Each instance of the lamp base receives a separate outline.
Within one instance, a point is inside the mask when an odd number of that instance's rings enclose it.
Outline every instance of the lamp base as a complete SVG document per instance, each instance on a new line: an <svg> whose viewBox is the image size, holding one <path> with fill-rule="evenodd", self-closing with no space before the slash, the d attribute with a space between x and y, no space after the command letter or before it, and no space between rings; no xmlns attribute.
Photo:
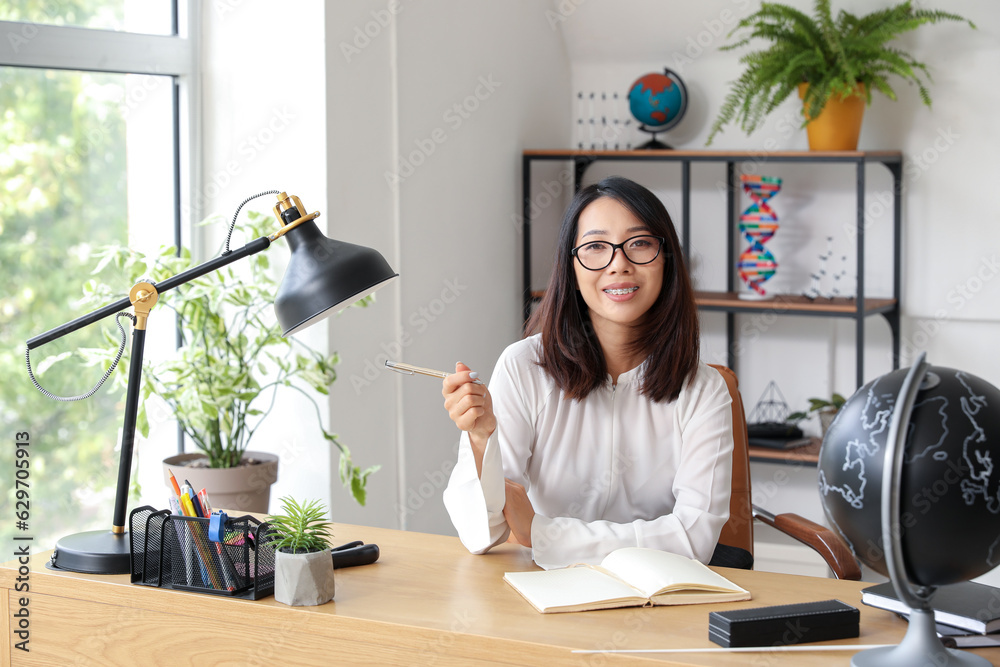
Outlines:
<svg viewBox="0 0 1000 667"><path fill-rule="evenodd" d="M58 540L52 556L46 567L51 569L93 574L128 574L130 570L130 550L128 533L114 533L110 531L89 531L66 536Z"/></svg>
<svg viewBox="0 0 1000 667"><path fill-rule="evenodd" d="M893 647L883 647L866 650L854 655L851 662L852 667L906 667L916 665L933 665L937 667L985 667L991 664L988 660L968 652L945 648L936 633L933 611L913 609L909 615L909 626L901 643Z"/></svg>

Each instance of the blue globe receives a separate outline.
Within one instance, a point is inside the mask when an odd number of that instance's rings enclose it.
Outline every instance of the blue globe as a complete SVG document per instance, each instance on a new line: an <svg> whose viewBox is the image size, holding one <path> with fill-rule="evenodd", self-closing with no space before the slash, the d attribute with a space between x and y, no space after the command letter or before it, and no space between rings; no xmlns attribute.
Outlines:
<svg viewBox="0 0 1000 667"><path fill-rule="evenodd" d="M687 97L686 88L680 78L672 71L665 68L663 73L648 73L638 78L632 85L629 91L629 104L632 115L649 130L664 131L676 125L681 119L687 107Z"/></svg>

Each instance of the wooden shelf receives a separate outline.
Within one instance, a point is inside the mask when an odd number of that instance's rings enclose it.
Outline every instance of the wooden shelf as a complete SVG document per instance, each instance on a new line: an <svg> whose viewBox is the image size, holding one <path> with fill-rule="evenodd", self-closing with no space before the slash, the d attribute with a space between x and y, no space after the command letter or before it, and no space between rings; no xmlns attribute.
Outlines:
<svg viewBox="0 0 1000 667"><path fill-rule="evenodd" d="M775 311L784 314L820 315L853 317L857 315L857 300L853 298L828 298L822 297L813 299L800 295L775 295L774 297L760 300L741 299L736 292L695 291L696 303L701 310L735 312L766 312ZM892 310L896 304L895 299L888 298L878 299L870 298L863 301L863 311L865 315L875 314ZM545 295L545 290L533 290L530 297L534 300L539 300Z"/></svg>
<svg viewBox="0 0 1000 667"><path fill-rule="evenodd" d="M581 150L556 149L523 150L523 156L539 159L599 158L603 160L611 159L638 160L648 159L661 161L675 159L679 161L736 162L750 160L828 162L871 162L900 163L902 159L901 151L896 150L874 151L773 151L759 150L755 151L697 150Z"/></svg>
<svg viewBox="0 0 1000 667"><path fill-rule="evenodd" d="M759 311L779 311L785 314L813 314L855 316L858 311L857 299L844 297L830 298L822 297L811 299L805 296L783 294L761 300L741 299L736 292L695 291L695 297L699 308L710 310L761 312ZM874 314L890 310L896 306L896 300L889 298L869 298L863 300L863 313Z"/></svg>
<svg viewBox="0 0 1000 667"><path fill-rule="evenodd" d="M818 464L820 448L822 443L822 439L812 436L810 444L793 449L786 450L752 446L749 447L750 461L791 464L803 464L815 466Z"/></svg>

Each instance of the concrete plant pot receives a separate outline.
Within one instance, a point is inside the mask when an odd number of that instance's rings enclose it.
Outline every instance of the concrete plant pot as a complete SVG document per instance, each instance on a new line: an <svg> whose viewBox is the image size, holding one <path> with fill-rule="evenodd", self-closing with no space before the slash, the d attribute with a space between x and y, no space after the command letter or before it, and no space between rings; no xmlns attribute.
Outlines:
<svg viewBox="0 0 1000 667"><path fill-rule="evenodd" d="M333 560L329 550L301 553L292 553L279 550L275 553L275 569L274 596L277 601L292 606L311 606L325 604L334 598L335 588Z"/></svg>
<svg viewBox="0 0 1000 667"><path fill-rule="evenodd" d="M827 432L836 416L838 412L837 408L829 407L818 411L821 430L821 438L825 437Z"/></svg>

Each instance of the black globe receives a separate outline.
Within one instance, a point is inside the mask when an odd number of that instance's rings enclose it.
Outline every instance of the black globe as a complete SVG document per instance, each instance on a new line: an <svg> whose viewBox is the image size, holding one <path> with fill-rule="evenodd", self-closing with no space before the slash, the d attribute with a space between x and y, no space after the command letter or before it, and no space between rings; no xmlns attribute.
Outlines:
<svg viewBox="0 0 1000 667"><path fill-rule="evenodd" d="M916 398L906 433L900 489L899 530L903 559L909 581L920 586L939 586L975 578L1000 564L1000 390L972 374L949 368L930 366ZM882 376L858 390L843 406L824 438L818 463L819 487L826 516L861 561L879 573L888 575L884 552L881 507L885 445L893 409L908 369L901 369Z"/></svg>

